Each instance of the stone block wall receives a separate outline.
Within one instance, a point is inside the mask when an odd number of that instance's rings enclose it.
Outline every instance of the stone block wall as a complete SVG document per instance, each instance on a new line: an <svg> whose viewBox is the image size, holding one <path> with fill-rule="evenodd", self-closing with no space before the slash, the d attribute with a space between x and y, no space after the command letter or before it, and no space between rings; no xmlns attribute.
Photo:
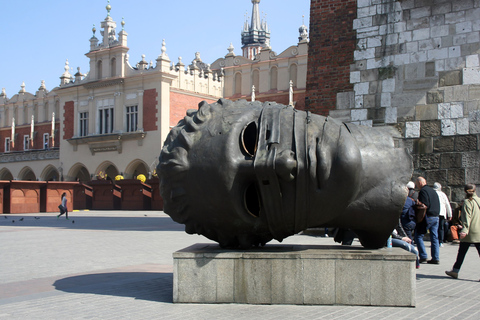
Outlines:
<svg viewBox="0 0 480 320"><path fill-rule="evenodd" d="M431 186L436 180L442 184L453 202L464 198L463 185L468 182L480 184L480 41L480 0L404 0L400 1L386 0L356 0L357 17L350 26L356 31L356 46L353 56L354 63L350 65L350 82L354 90L337 93L335 110L330 110L329 115L343 121L372 126L392 125L397 127L405 138L413 157L415 168L414 176L423 175ZM314 5L317 1L312 1L312 18L315 11ZM311 42L316 41L312 32Z"/></svg>

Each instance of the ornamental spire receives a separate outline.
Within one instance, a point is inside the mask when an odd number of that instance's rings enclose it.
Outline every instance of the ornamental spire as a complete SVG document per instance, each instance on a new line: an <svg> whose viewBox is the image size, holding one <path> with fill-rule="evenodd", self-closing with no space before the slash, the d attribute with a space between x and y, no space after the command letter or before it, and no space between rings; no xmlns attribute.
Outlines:
<svg viewBox="0 0 480 320"><path fill-rule="evenodd" d="M259 7L260 0L251 0L253 5L251 21L250 26L246 21L243 29L241 37L242 37L242 45L243 56L249 59L255 59L256 54L259 54L262 49L270 47L270 32L267 24L265 20L263 22L260 18Z"/></svg>
<svg viewBox="0 0 480 320"><path fill-rule="evenodd" d="M261 23L259 11L259 6L260 0L252 0L253 7L252 12L251 24L250 29L253 30L260 30L261 28Z"/></svg>

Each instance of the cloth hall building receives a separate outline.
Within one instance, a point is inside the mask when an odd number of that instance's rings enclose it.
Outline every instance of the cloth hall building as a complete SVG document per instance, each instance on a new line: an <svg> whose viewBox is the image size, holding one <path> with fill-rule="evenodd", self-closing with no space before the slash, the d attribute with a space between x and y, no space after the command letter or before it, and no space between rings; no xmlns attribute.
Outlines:
<svg viewBox="0 0 480 320"><path fill-rule="evenodd" d="M155 62L146 62L144 55L137 63L128 55L127 37L124 20L119 27L110 14L111 6L107 4L107 15L100 25L100 33L93 28L86 56L89 60L89 71L84 75L78 67L76 74L71 74L69 62L65 60L65 71L60 75L60 85L49 91L43 82L35 93L27 92L23 83L19 92L9 98L3 89L0 98L0 180L53 181L79 181L87 183L102 174L112 179L120 174L126 179L132 179L141 174L153 179L162 144L172 127L185 116L186 110L197 108L198 103L204 100L211 103L221 98L268 100L303 105L306 84L308 35L306 26L301 26L299 42L277 55L270 46L270 30L265 21L261 21L259 13L259 0L254 0L251 21L246 21L242 33L242 56L235 55L233 46L229 46L227 55L209 65L201 60L200 54L196 53L190 64L184 64L180 57L175 63L168 56L165 41Z"/></svg>

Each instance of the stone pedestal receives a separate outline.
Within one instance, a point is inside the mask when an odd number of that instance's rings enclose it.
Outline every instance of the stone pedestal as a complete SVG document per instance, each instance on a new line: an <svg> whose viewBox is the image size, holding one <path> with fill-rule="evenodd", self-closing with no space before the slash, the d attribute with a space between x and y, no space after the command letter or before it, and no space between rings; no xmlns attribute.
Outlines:
<svg viewBox="0 0 480 320"><path fill-rule="evenodd" d="M268 245L262 248L247 250L225 250L214 244L197 244L173 253L174 267L173 301L177 303L227 303L272 304L339 305L408 306L415 306L415 255L398 248L387 248L376 250L369 250L358 247L341 246L283 245Z"/></svg>

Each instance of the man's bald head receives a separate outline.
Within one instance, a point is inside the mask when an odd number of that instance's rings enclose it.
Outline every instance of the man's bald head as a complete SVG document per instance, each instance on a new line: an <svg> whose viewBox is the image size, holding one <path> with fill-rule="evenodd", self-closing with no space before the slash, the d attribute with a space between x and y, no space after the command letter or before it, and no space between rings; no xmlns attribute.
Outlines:
<svg viewBox="0 0 480 320"><path fill-rule="evenodd" d="M427 184L426 179L423 177L421 176L417 178L415 184L416 184L416 188L419 189L420 189Z"/></svg>

